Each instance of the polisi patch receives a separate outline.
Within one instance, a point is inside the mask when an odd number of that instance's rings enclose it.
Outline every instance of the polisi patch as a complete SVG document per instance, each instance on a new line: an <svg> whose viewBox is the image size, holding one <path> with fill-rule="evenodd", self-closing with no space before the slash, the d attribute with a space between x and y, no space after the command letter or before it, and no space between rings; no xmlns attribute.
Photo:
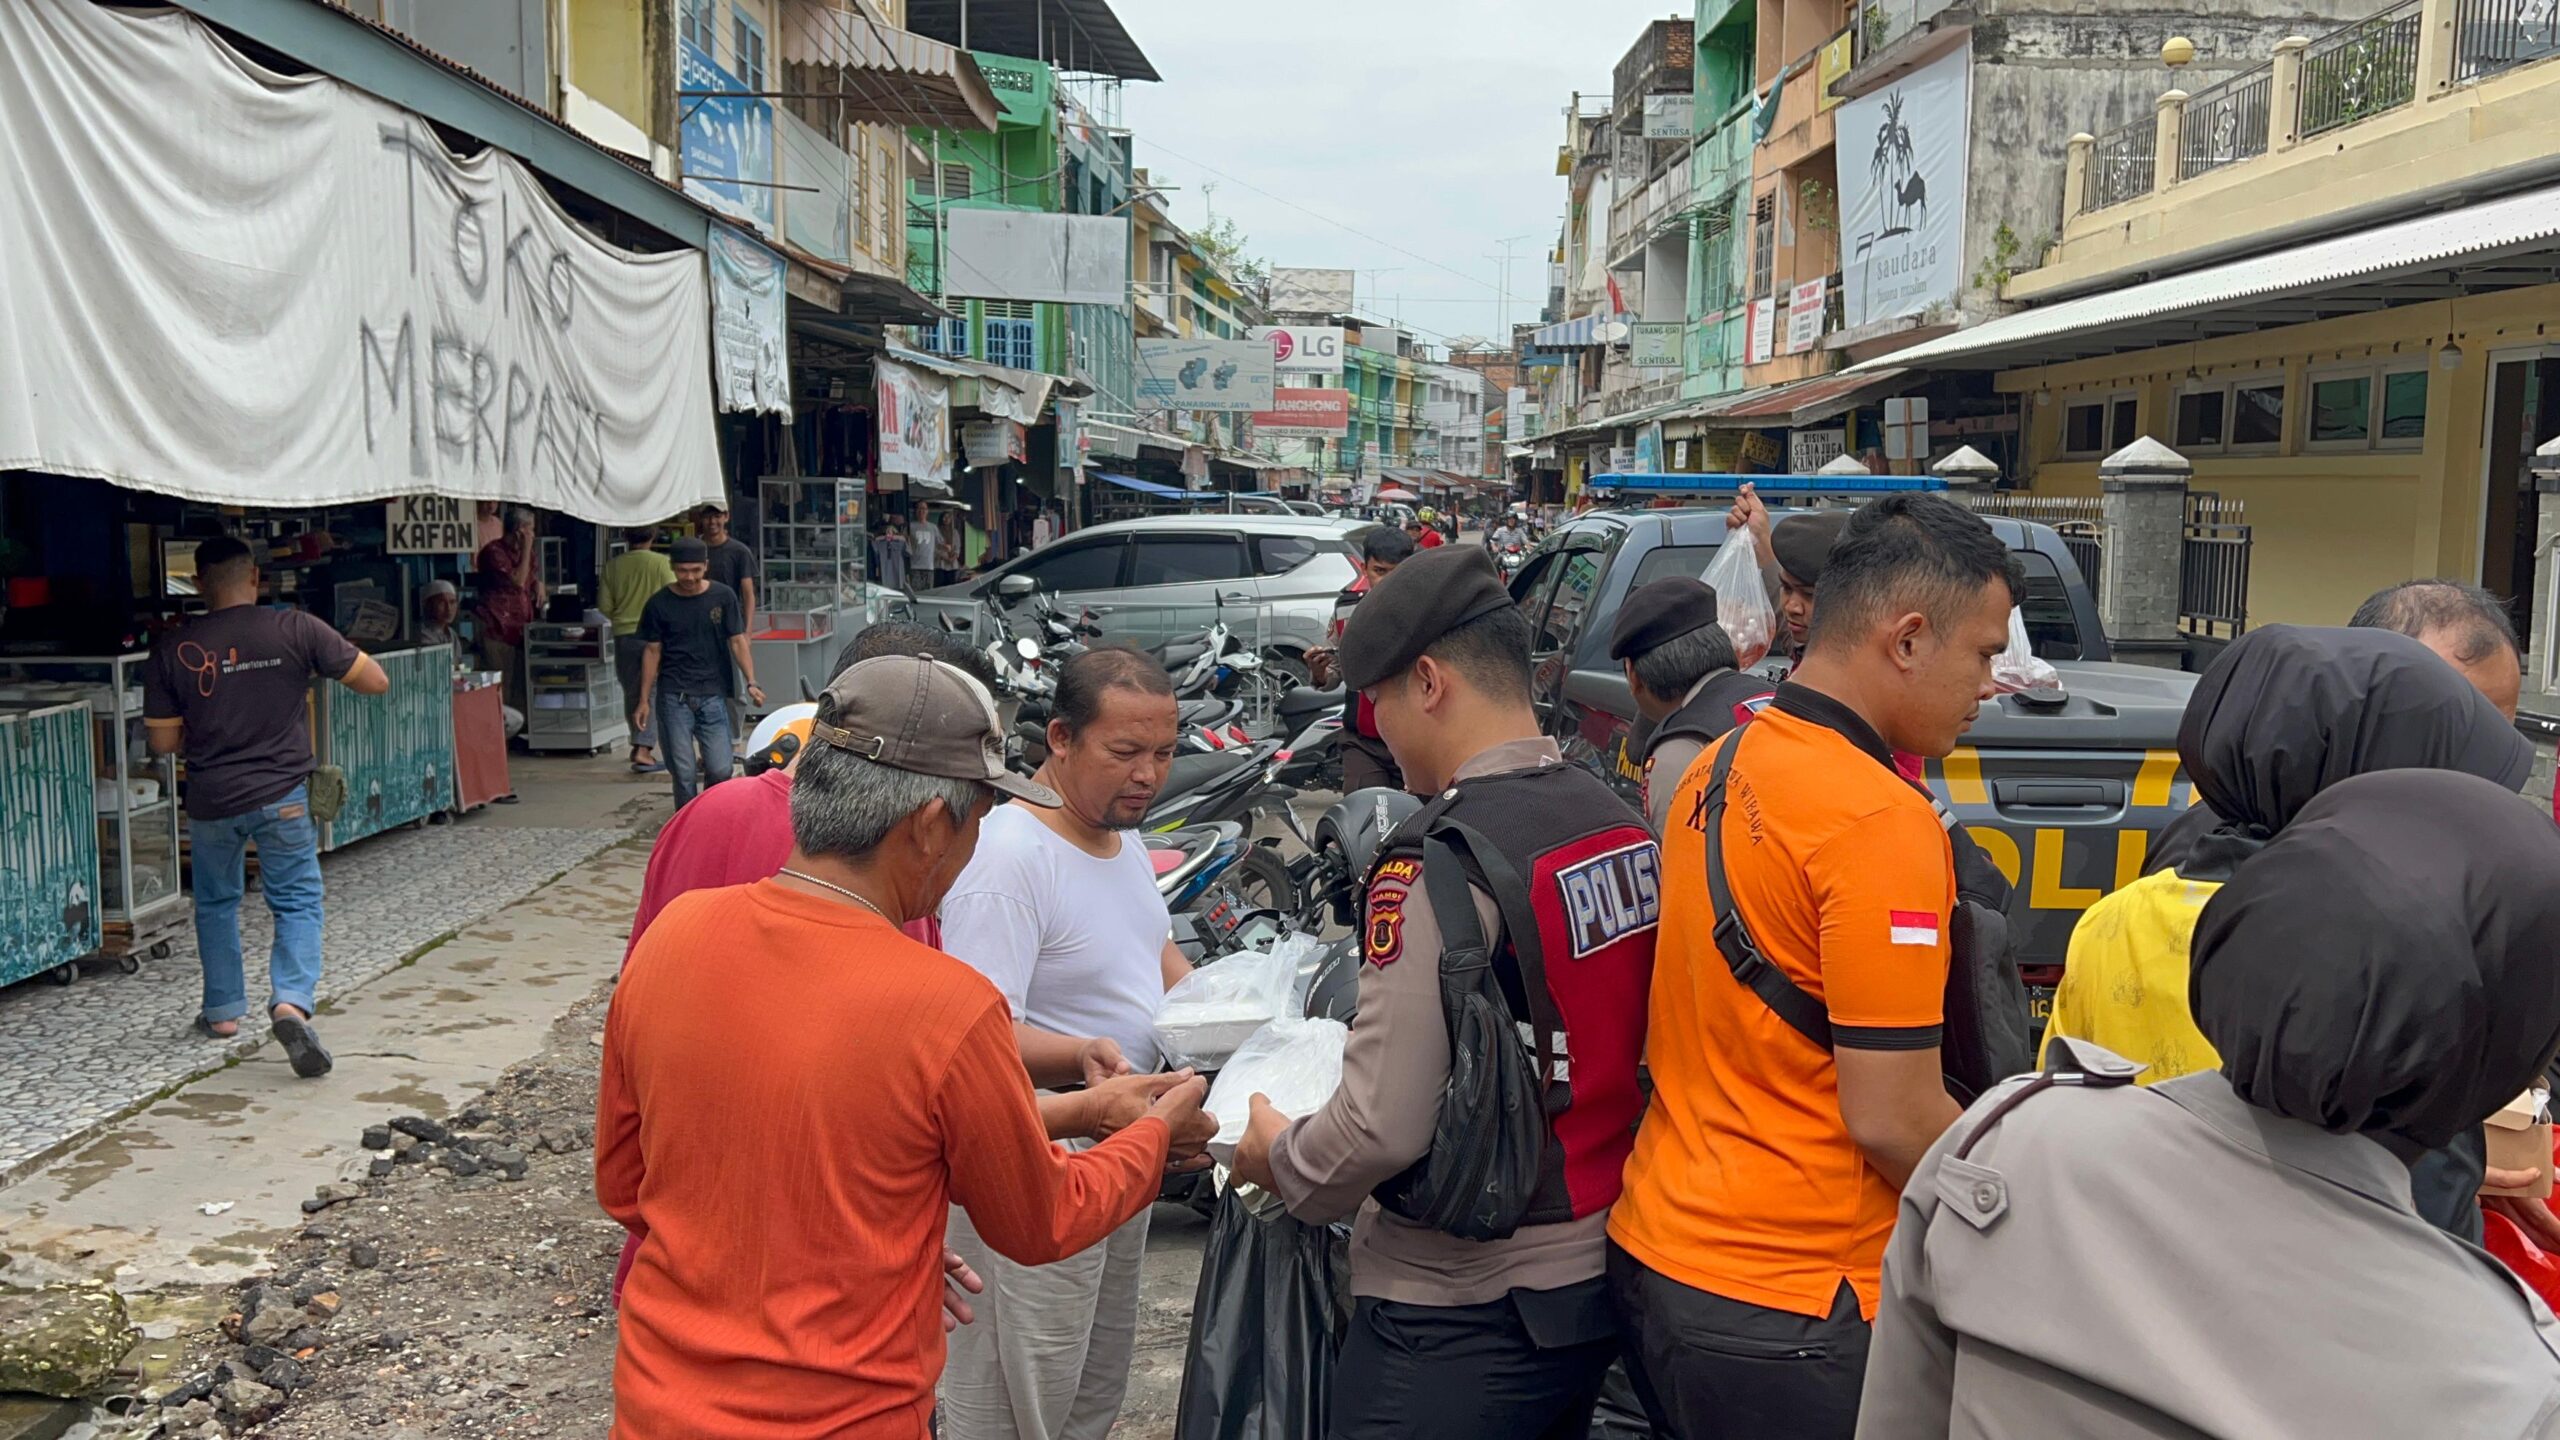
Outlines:
<svg viewBox="0 0 2560 1440"><path fill-rule="evenodd" d="M1405 918L1404 909L1409 890L1405 882L1382 875L1370 891L1363 937L1364 959L1371 965L1383 968L1395 962L1402 954ZM1419 866L1410 861L1390 861L1388 866L1404 865L1417 875Z"/></svg>
<svg viewBox="0 0 2560 1440"><path fill-rule="evenodd" d="M1656 927L1660 917L1659 850L1648 839L1596 856L1557 871L1556 880L1561 892L1572 958L1580 959L1622 939Z"/></svg>

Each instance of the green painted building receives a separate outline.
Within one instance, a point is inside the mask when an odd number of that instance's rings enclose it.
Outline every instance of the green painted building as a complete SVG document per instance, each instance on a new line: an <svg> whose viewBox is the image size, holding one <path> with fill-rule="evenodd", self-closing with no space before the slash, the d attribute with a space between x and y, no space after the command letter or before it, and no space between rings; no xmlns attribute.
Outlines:
<svg viewBox="0 0 2560 1440"><path fill-rule="evenodd" d="M1689 399L1725 394L1744 388L1742 369L1747 339L1747 268L1751 216L1756 0L1698 0L1695 11L1696 57L1692 75L1696 141L1690 157L1693 201L1682 395Z"/></svg>

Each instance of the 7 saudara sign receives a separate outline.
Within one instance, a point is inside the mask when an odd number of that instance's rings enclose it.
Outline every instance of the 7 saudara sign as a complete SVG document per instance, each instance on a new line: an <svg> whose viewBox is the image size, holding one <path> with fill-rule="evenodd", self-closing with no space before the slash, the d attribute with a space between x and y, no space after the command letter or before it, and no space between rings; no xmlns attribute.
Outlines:
<svg viewBox="0 0 2560 1440"><path fill-rule="evenodd" d="M1970 48L1962 47L1879 90L1844 103L1838 110L1844 329L1917 314L1955 300L1964 288L1963 242L1968 174Z"/></svg>

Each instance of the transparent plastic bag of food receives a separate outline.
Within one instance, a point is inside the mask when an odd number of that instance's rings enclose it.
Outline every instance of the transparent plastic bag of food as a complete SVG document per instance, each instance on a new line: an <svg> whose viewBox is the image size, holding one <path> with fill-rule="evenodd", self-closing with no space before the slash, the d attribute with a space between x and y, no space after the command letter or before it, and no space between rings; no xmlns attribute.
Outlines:
<svg viewBox="0 0 2560 1440"><path fill-rule="evenodd" d="M1700 577L1716 594L1718 620L1735 647L1741 669L1750 669L1766 657L1773 643L1777 617L1769 600L1755 547L1747 531L1737 530L1730 533Z"/></svg>
<svg viewBox="0 0 2560 1440"><path fill-rule="evenodd" d="M1157 1038L1170 1066L1216 1070L1238 1046L1271 1021L1300 1014L1304 1006L1305 971L1311 970L1321 947L1315 937L1295 934L1283 938L1268 952L1243 951L1203 964L1167 991L1156 1020Z"/></svg>
<svg viewBox="0 0 2560 1440"><path fill-rule="evenodd" d="M1206 1147L1220 1165L1230 1165L1250 1118L1250 1098L1259 1092L1290 1119L1302 1118L1323 1107L1340 1084L1348 1027L1337 1020L1285 1017L1260 1028L1226 1059L1204 1105L1219 1121L1219 1131Z"/></svg>
<svg viewBox="0 0 2560 1440"><path fill-rule="evenodd" d="M2002 691L2015 692L2057 688L2059 684L2059 673L2051 663L2035 654L2020 609L2014 605L2009 614L2009 644L1991 665L1994 682Z"/></svg>

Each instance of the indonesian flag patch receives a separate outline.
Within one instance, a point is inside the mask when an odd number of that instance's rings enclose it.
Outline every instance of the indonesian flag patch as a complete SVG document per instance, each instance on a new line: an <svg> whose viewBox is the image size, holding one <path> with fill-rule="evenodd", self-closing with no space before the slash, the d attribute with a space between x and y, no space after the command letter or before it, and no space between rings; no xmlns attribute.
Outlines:
<svg viewBox="0 0 2560 1440"><path fill-rule="evenodd" d="M1940 941L1940 919L1934 912L1888 911L1891 944L1935 947Z"/></svg>

